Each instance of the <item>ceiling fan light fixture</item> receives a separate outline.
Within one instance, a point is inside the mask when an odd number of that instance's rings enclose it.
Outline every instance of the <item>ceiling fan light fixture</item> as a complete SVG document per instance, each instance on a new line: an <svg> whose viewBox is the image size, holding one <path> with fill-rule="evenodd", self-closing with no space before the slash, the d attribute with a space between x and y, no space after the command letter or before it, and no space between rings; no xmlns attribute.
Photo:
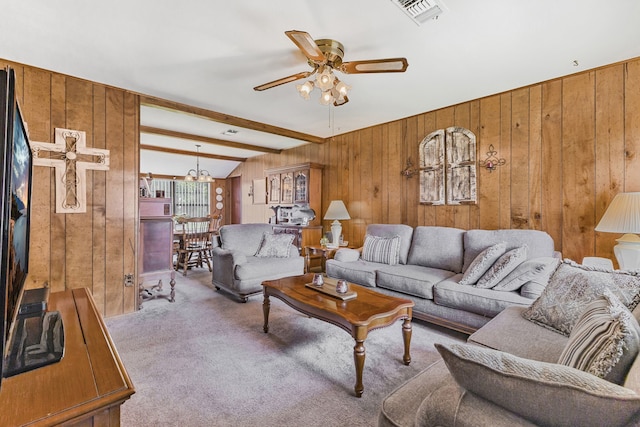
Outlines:
<svg viewBox="0 0 640 427"><path fill-rule="evenodd" d="M336 78L332 71L332 67L324 66L321 71L316 77L316 86L320 88L321 90L325 91L331 89L333 86Z"/></svg>
<svg viewBox="0 0 640 427"><path fill-rule="evenodd" d="M336 79L337 83L335 86L335 90L343 97L345 97L350 89L351 89L351 86L349 86L343 82Z"/></svg>
<svg viewBox="0 0 640 427"><path fill-rule="evenodd" d="M312 81L308 81L303 84L300 84L296 85L296 87L301 97L302 97L307 100L311 99L310 98L310 94L313 90L315 86L313 82Z"/></svg>

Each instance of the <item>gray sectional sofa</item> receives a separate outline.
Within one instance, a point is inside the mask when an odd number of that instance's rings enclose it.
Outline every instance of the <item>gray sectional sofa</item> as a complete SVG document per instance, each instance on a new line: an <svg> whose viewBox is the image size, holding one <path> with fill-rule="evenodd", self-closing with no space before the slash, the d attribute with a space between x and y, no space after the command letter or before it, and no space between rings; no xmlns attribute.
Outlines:
<svg viewBox="0 0 640 427"><path fill-rule="evenodd" d="M542 326L523 317L526 307L510 306L469 337L466 344L438 346L443 357L389 394L381 404L378 421L379 427L419 426L496 427L531 426L640 426L640 362L637 358L638 344L637 321L635 321L635 344L625 344L623 352L629 352L630 366L626 372L621 372L622 381L614 383L573 367L559 364L559 360L572 336L566 336L551 328ZM601 327L591 325L590 331L601 334L616 328L603 322ZM603 342L597 335L589 345L589 339L583 339L582 347Z"/></svg>
<svg viewBox="0 0 640 427"><path fill-rule="evenodd" d="M283 277L300 275L304 273L304 257L300 256L297 247L290 242L284 242L279 253L277 246L281 240L289 237L293 239L292 235L274 235L272 225L256 223L254 224L236 224L222 226L219 231L219 235L214 237L212 251L212 283L217 289L221 289L239 298L241 302L246 302L248 297L262 292L261 283L266 280L275 280ZM265 246L265 235L273 238L273 244L269 247ZM263 255L259 252L261 248L266 250Z"/></svg>
<svg viewBox="0 0 640 427"><path fill-rule="evenodd" d="M401 224L372 224L367 227L367 235L388 238L399 236L400 243L397 265L362 260L362 250L340 249L334 258L326 262L327 276L344 279L365 286L373 287L378 291L386 294L403 297L415 302L413 317L467 333L472 333L509 306L527 307L541 294L549 274L542 281L530 280L516 291L501 291L459 284L463 274L482 251L495 244L505 241L507 251L525 245L529 248L526 255L527 260L543 259L556 265L559 260L559 254L555 252L553 239L545 232L533 230L465 230L447 227L427 226L412 227Z"/></svg>

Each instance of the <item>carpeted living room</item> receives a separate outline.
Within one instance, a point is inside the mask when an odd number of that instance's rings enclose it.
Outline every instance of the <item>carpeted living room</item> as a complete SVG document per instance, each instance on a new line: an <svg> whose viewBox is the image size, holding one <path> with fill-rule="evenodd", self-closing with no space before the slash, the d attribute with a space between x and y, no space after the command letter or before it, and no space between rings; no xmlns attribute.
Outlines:
<svg viewBox="0 0 640 427"><path fill-rule="evenodd" d="M640 3L634 0L541 2L438 0L352 0L243 2L140 0L86 4L76 0L34 1L3 4L3 37L0 46L0 231L0 354L0 426L426 426L640 426L640 44Z"/></svg>

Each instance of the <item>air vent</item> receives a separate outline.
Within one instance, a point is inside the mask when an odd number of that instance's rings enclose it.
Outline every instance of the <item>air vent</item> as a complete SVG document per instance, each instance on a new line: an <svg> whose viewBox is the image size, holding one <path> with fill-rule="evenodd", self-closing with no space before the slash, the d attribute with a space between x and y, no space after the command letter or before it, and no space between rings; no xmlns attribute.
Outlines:
<svg viewBox="0 0 640 427"><path fill-rule="evenodd" d="M415 23L419 25L431 19L435 19L447 10L443 3L441 1L431 0L390 0L403 10Z"/></svg>

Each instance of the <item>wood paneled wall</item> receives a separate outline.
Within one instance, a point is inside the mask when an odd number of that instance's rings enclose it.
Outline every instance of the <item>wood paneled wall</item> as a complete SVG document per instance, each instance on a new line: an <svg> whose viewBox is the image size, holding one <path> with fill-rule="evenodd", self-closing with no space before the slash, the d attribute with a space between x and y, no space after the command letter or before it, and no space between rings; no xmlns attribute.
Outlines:
<svg viewBox="0 0 640 427"><path fill-rule="evenodd" d="M139 148L139 96L126 91L40 69L0 60L0 66L10 65L16 70L18 98L28 125L30 140L53 143L54 128L66 128L85 131L87 135L87 146L110 150L110 169L106 171L87 171L87 213L63 214L55 213L55 183L53 168L36 166L33 173L31 240L28 288L39 287L46 281L53 291L84 287L90 290L101 313L108 316L134 311L136 307L136 287L124 287L124 274L136 274L135 254L137 230Z"/></svg>
<svg viewBox="0 0 640 427"><path fill-rule="evenodd" d="M636 59L576 74L334 137L324 145L311 144L286 151L280 155L264 155L245 162L233 173L242 176L243 194L247 193L252 179L261 177L265 168L310 161L324 164L323 195L323 215L331 199L343 199L353 219L342 222L346 240L356 244L362 244L366 225L372 223L404 223L412 226L432 225L490 229L507 228L539 229L549 233L564 256L580 261L585 256L614 257L612 249L619 235L595 232L594 228L617 192L640 191L640 59ZM478 160L484 159L491 144L507 163L493 172L478 168L478 204L473 206L427 206L419 204L419 184L417 176L406 178L400 174L408 159L418 166L418 144L429 132L451 126L463 126L477 134ZM266 206L252 206L250 198L243 198L243 222L265 221L272 213Z"/></svg>

